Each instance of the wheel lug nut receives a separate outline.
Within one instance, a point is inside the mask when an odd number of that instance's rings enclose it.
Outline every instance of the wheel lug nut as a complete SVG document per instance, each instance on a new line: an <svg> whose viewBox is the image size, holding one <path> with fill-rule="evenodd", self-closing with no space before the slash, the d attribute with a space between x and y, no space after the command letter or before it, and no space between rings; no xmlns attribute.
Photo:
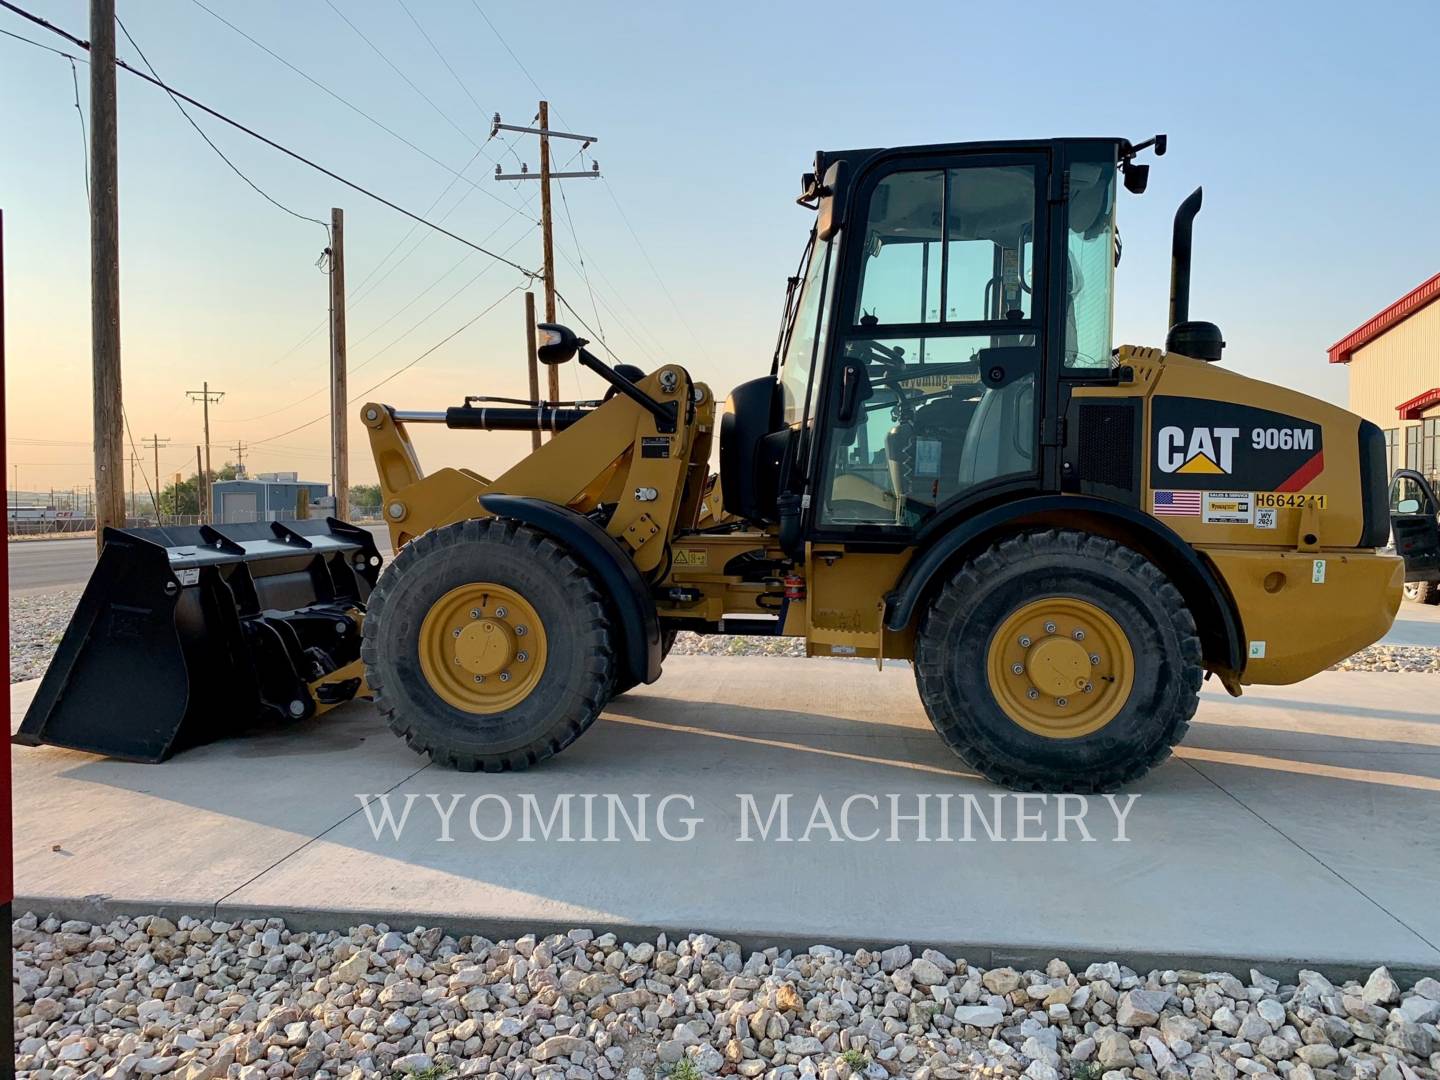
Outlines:
<svg viewBox="0 0 1440 1080"><path fill-rule="evenodd" d="M1018 676L1024 673L1024 665L1020 663L1014 663L1011 669L1013 674Z"/></svg>
<svg viewBox="0 0 1440 1080"><path fill-rule="evenodd" d="M507 613L507 609L502 606L496 608L496 612L495 613L498 618L502 618L506 617Z"/></svg>
<svg viewBox="0 0 1440 1080"><path fill-rule="evenodd" d="M1039 691L1032 687L1027 690L1027 698L1030 700L1036 700L1039 696Z"/></svg>
<svg viewBox="0 0 1440 1080"><path fill-rule="evenodd" d="M1082 688L1082 692L1087 694L1092 693L1094 688L1092 683L1086 682Z"/></svg>
<svg viewBox="0 0 1440 1080"><path fill-rule="evenodd" d="M522 663L528 661L528 655L525 651L521 651L516 654L516 661Z"/></svg>
<svg viewBox="0 0 1440 1080"><path fill-rule="evenodd" d="M1047 622L1044 627L1046 634L1054 634L1056 631L1056 624L1052 622Z"/></svg>
<svg viewBox="0 0 1440 1080"><path fill-rule="evenodd" d="M479 684L485 682L485 676L480 674L476 674L474 678L475 683Z"/></svg>
<svg viewBox="0 0 1440 1080"><path fill-rule="evenodd" d="M505 671L500 673L499 678L501 682L509 682L511 677L509 671Z"/></svg>
<svg viewBox="0 0 1440 1080"><path fill-rule="evenodd" d="M1068 704L1068 699L1063 697L1055 699L1055 704L1059 707L1066 707Z"/></svg>
<svg viewBox="0 0 1440 1080"><path fill-rule="evenodd" d="M524 625L519 625L514 628L515 636L525 636L527 629Z"/></svg>
<svg viewBox="0 0 1440 1080"><path fill-rule="evenodd" d="M1073 632L1074 641L1083 641L1085 638L1085 631L1078 629Z"/></svg>
<svg viewBox="0 0 1440 1080"><path fill-rule="evenodd" d="M481 613L479 609L471 609L470 614L471 619L478 619L481 617Z"/></svg>
<svg viewBox="0 0 1440 1080"><path fill-rule="evenodd" d="M452 631L452 636L456 638L461 636L461 629L456 629Z"/></svg>
<svg viewBox="0 0 1440 1080"><path fill-rule="evenodd" d="M1092 666L1098 666L1100 662L1100 658L1098 654L1091 654L1089 658L1090 662Z"/></svg>
<svg viewBox="0 0 1440 1080"><path fill-rule="evenodd" d="M1019 645L1023 648L1029 648L1031 644L1031 637L1024 635L1019 638Z"/></svg>

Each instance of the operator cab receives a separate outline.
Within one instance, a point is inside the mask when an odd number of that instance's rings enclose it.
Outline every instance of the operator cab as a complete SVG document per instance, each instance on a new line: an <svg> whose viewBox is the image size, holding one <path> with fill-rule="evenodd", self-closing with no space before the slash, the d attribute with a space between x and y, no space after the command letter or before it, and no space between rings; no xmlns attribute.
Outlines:
<svg viewBox="0 0 1440 1080"><path fill-rule="evenodd" d="M744 384L732 394L721 434L722 487L727 510L753 521L790 525L791 538L908 540L939 513L1015 490L1057 490L1062 384L1076 380L1111 380L1112 282L1120 248L1115 225L1116 183L1122 173L1130 190L1143 190L1145 167L1132 161L1139 147L1119 139L1075 139L820 153L800 201L817 209L817 220L791 293L771 376Z"/></svg>

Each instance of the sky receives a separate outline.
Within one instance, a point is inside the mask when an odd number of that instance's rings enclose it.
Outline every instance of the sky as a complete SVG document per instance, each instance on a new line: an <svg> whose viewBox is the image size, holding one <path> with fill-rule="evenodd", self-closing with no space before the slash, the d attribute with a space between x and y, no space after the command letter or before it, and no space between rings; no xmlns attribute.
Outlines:
<svg viewBox="0 0 1440 1080"><path fill-rule="evenodd" d="M1033 3L1003 6L936 0L882 4L525 3L509 0L202 0L207 6L315 80L307 81L191 0L118 0L119 17L164 80L329 168L530 269L541 264L537 184L494 181L495 164L538 166L533 136L488 138L490 114L525 125L546 94L553 127L599 137L584 155L557 141L557 165L599 163L603 179L564 180L556 209L558 288L620 358L648 369L675 360L721 393L769 368L787 274L793 274L812 216L793 202L816 149L1079 135L1170 136L1144 196L1121 195L1115 341L1163 345L1173 209L1198 184L1206 191L1196 230L1192 317L1218 322L1227 338L1226 366L1344 404L1345 372L1326 363L1326 347L1440 268L1440 141L1434 133L1440 6L1433 3ZM193 472L202 412L185 394L206 382L225 397L211 408L213 462L233 461L241 439L250 471L289 471L329 480L327 279L316 265L326 230L274 207L232 172L158 89L118 73L122 363L125 407L144 476L154 471L142 441L160 435L160 476ZM357 412L363 400L436 410L470 395L524 392L524 277L197 112L194 117L218 147L266 194L303 216L328 221L331 206L345 210L353 483L375 479ZM0 35L0 205L5 217L8 451L25 492L90 484L89 246L84 142L69 61ZM493 477L525 453L529 436L427 429L415 433L423 467L466 466ZM27 0L31 10L86 38L87 6L74 0ZM562 370L563 392L599 395L599 381L573 364ZM0 28L63 47L44 30L0 10ZM80 105L88 113L87 67L79 64ZM119 55L138 65L137 49L120 35Z"/></svg>

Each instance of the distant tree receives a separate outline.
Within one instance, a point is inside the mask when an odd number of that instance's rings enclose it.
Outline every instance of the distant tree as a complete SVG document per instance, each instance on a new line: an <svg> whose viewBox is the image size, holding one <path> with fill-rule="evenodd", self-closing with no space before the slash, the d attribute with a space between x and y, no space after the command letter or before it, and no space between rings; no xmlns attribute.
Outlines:
<svg viewBox="0 0 1440 1080"><path fill-rule="evenodd" d="M198 473L193 473L179 484L171 483L163 489L160 495L160 505L162 513L167 516L182 515L195 515L199 513L198 486ZM235 464L228 462L212 470L216 481L237 479L238 468Z"/></svg>
<svg viewBox="0 0 1440 1080"><path fill-rule="evenodd" d="M381 492L378 484L358 484L350 486L350 502L353 507L365 509L378 509L381 502Z"/></svg>

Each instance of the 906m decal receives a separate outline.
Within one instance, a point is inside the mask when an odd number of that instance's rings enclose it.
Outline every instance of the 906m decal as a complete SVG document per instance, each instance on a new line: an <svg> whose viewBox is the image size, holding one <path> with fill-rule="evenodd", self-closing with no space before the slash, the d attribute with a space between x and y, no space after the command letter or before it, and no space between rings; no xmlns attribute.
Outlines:
<svg viewBox="0 0 1440 1080"><path fill-rule="evenodd" d="M1244 405L1161 395L1152 401L1151 487L1171 489L1201 489L1214 486L1217 478L1228 478L1244 489L1278 492L1298 492L1324 471L1321 425L1296 417Z"/></svg>

